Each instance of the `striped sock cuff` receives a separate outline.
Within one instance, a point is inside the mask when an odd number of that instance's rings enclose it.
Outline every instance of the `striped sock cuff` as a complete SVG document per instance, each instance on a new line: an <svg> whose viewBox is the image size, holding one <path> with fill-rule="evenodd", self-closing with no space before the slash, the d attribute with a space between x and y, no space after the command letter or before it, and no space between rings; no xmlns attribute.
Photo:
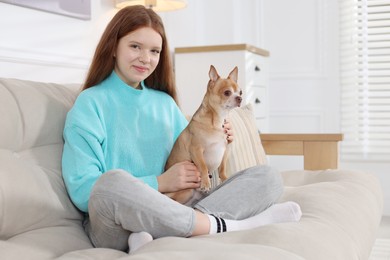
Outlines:
<svg viewBox="0 0 390 260"><path fill-rule="evenodd" d="M213 215L211 215L215 218L217 225L217 233L225 232L227 231L226 224L225 220L222 218L217 217Z"/></svg>
<svg viewBox="0 0 390 260"><path fill-rule="evenodd" d="M220 218L220 220L222 224L222 232L226 232L227 230L226 223L224 219L222 218Z"/></svg>

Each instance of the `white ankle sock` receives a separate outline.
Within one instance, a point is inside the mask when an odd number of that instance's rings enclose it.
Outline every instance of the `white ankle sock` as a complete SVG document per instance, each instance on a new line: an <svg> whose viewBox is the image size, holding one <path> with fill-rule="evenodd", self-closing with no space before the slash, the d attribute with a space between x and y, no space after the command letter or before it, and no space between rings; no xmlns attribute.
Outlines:
<svg viewBox="0 0 390 260"><path fill-rule="evenodd" d="M210 220L210 234L232 231L244 230L266 225L275 223L290 222L296 222L300 220L302 213L300 207L297 203L290 201L282 203L276 204L271 206L267 209L259 214L246 219L240 220L230 220L208 215Z"/></svg>
<svg viewBox="0 0 390 260"><path fill-rule="evenodd" d="M140 232L138 233L131 233L128 239L129 250L129 254L133 253L135 251L146 244L154 240L153 239L153 238L149 233L145 232Z"/></svg>

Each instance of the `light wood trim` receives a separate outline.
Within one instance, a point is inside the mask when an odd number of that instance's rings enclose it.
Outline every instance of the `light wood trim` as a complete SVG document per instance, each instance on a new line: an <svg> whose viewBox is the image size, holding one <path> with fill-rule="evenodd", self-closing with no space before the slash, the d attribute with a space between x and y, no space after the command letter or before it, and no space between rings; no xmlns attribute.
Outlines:
<svg viewBox="0 0 390 260"><path fill-rule="evenodd" d="M274 133L261 133L260 136L261 136L261 140L274 141L342 141L343 139L343 134L335 133L316 134L306 133L300 134L302 133L296 134Z"/></svg>
<svg viewBox="0 0 390 260"><path fill-rule="evenodd" d="M201 46L183 47L179 47L175 48L175 53L187 53L206 52L227 51L233 51L244 50L263 56L267 57L270 55L269 51L260 48L247 44L231 44L227 45L217 45Z"/></svg>
<svg viewBox="0 0 390 260"><path fill-rule="evenodd" d="M265 151L267 155L303 155L303 143L300 141L276 141L278 142L272 141L266 141L262 140L262 143Z"/></svg>
<svg viewBox="0 0 390 260"><path fill-rule="evenodd" d="M259 134L265 151L267 155L304 155L304 169L309 170L336 169L338 166L338 142L343 140L343 134Z"/></svg>

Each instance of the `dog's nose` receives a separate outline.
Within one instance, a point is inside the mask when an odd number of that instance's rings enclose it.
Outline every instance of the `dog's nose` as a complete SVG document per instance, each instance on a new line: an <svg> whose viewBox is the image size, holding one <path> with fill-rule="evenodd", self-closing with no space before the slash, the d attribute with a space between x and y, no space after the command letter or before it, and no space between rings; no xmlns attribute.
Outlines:
<svg viewBox="0 0 390 260"><path fill-rule="evenodd" d="M238 103L241 103L242 99L242 97L240 96L238 96L235 98Z"/></svg>

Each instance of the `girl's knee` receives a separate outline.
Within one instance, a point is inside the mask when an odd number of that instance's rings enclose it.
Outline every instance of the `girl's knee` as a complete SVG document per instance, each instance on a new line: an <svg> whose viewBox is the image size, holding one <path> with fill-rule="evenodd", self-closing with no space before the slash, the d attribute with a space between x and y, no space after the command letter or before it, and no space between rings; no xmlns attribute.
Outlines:
<svg viewBox="0 0 390 260"><path fill-rule="evenodd" d="M246 169L236 174L239 174L245 176L245 178L249 178L262 179L262 182L269 183L273 183L277 182L281 183L282 179L281 178L280 172L278 172L275 168L271 167L268 165L258 165Z"/></svg>
<svg viewBox="0 0 390 260"><path fill-rule="evenodd" d="M280 172L274 168L267 165L259 165L257 166L251 167L239 173L243 176L240 178L247 179L247 183L250 183L250 185L259 186L256 189L262 190L264 193L273 192L276 196L280 196L283 191L283 181Z"/></svg>
<svg viewBox="0 0 390 260"><path fill-rule="evenodd" d="M119 179L122 179L127 177L127 175L131 175L129 173L123 170L119 169L115 170L111 170L104 173L100 176L97 182L97 183L101 183L102 182L106 184L113 183L111 182L115 182Z"/></svg>
<svg viewBox="0 0 390 260"><path fill-rule="evenodd" d="M95 184L93 188L92 192L96 193L104 193L121 189L122 186L129 185L129 183L136 181L138 181L136 178L129 173L123 170L119 169L115 170L111 170L106 172L101 175ZM122 187L125 188L126 190L126 187Z"/></svg>
<svg viewBox="0 0 390 260"><path fill-rule="evenodd" d="M88 205L90 211L92 207L92 209L97 209L110 207L109 203L110 204L117 200L117 192L121 185L124 185L124 179L128 173L122 170L111 170L101 175L94 185L91 192ZM104 206L101 204L105 204Z"/></svg>

